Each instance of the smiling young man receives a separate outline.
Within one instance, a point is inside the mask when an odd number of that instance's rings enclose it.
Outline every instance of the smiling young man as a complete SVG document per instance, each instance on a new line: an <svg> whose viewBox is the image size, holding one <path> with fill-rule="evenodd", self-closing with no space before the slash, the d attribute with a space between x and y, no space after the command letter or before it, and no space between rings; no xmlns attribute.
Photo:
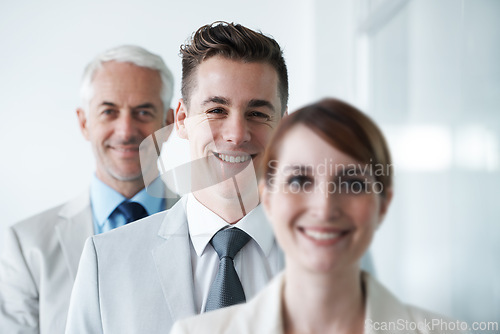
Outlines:
<svg viewBox="0 0 500 334"><path fill-rule="evenodd" d="M106 51L95 58L85 69L81 89L82 107L76 110L82 133L91 144L96 161L96 171L91 180L90 188L75 199L16 224L8 229L0 261L0 333L37 333L58 334L64 332L71 292L85 240L91 235L105 232L134 220L163 210L173 204L170 200L149 196L145 189L142 170L147 169L146 165L141 166L139 154L139 143L174 119L170 105L173 87L172 75L160 57L138 46L121 46ZM148 168L155 173L155 160Z"/></svg>
<svg viewBox="0 0 500 334"><path fill-rule="evenodd" d="M242 218L242 213L251 211L258 203L255 172L270 137L280 120L283 112L278 89L280 85L277 72L270 64L261 62L244 62L240 60L231 60L219 54L205 60L196 71L196 89L185 94L180 103L177 114L177 127L180 137L190 140L191 158L198 162L194 175L209 181L207 185L214 185L204 188L207 183L195 183L194 195L198 201L229 223L234 223Z"/></svg>
<svg viewBox="0 0 500 334"><path fill-rule="evenodd" d="M182 78L182 95L176 115L176 127L180 137L189 140L192 163L192 193L185 196L171 209L109 233L91 238L86 242L72 296L66 333L167 333L177 319L244 301L255 295L277 273L283 268L283 258L259 203L255 169L272 134L286 110L288 95L287 71L280 46L273 39L237 24L216 22L198 29L188 44L181 47L183 71ZM235 244L240 244L238 249L228 250L230 261L222 253Z"/></svg>

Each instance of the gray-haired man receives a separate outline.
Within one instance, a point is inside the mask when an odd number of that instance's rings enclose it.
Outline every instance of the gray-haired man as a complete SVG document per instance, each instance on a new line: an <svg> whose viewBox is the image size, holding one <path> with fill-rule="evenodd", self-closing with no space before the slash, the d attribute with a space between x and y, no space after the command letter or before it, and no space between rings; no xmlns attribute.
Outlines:
<svg viewBox="0 0 500 334"><path fill-rule="evenodd" d="M96 162L96 170L89 189L77 198L14 225L8 229L0 260L0 333L46 333L55 334L64 332L71 291L85 240L91 235L102 233L132 221L163 210L174 204L169 200L152 197L145 190L139 155L139 146L142 140L173 121L173 114L170 108L173 86L172 74L159 56L137 46L120 46L98 55L86 68L81 87L82 107L76 111L83 136L91 143Z"/></svg>

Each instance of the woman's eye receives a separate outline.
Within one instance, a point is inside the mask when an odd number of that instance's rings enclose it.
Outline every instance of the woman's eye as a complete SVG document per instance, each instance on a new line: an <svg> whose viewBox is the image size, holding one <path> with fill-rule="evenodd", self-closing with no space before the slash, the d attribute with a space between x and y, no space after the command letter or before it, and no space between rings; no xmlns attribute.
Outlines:
<svg viewBox="0 0 500 334"><path fill-rule="evenodd" d="M340 179L339 177L339 190L346 194L359 194L366 191L368 186L367 181L366 179L356 178Z"/></svg>
<svg viewBox="0 0 500 334"><path fill-rule="evenodd" d="M293 192L297 192L303 190L309 189L312 185L312 181L309 176L303 175L293 175L295 176L291 176L287 179L287 183L289 187Z"/></svg>

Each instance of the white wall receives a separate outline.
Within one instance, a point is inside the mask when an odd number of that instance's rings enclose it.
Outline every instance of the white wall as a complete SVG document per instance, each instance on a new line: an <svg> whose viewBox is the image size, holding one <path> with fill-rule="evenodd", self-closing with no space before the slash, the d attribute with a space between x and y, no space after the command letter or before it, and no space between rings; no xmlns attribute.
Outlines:
<svg viewBox="0 0 500 334"><path fill-rule="evenodd" d="M402 7L394 15L366 21L380 6L397 3L391 0L314 0L194 1L38 1L0 3L0 141L2 145L2 162L0 166L0 228L66 200L86 188L94 164L90 148L80 135L75 116L81 72L88 61L96 54L109 47L125 43L139 44L163 56L176 77L175 100L179 97L180 67L179 46L199 26L218 19L238 22L274 36L284 48L289 69L291 110L324 96L335 95L360 106L377 120L387 132L396 163L396 195L389 216L376 237L373 252L379 278L403 300L467 320L500 320L500 247L500 214L498 208L500 181L498 156L500 139L500 71L499 0L399 0Z"/></svg>

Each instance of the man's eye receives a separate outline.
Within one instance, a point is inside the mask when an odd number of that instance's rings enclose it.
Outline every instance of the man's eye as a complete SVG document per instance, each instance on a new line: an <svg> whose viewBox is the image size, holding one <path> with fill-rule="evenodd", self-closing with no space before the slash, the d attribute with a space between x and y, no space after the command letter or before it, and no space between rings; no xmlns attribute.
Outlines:
<svg viewBox="0 0 500 334"><path fill-rule="evenodd" d="M136 113L141 117L152 117L153 115L153 113L147 110L140 110Z"/></svg>
<svg viewBox="0 0 500 334"><path fill-rule="evenodd" d="M106 109L102 111L102 114L107 115L111 115L115 113L115 110L111 109Z"/></svg>
<svg viewBox="0 0 500 334"><path fill-rule="evenodd" d="M216 114L220 114L224 113L224 110L220 108L217 108L209 110L208 109L207 113Z"/></svg>
<svg viewBox="0 0 500 334"><path fill-rule="evenodd" d="M262 112L254 111L249 113L248 112L248 117L254 120L261 121L268 121L272 118L267 114Z"/></svg>

